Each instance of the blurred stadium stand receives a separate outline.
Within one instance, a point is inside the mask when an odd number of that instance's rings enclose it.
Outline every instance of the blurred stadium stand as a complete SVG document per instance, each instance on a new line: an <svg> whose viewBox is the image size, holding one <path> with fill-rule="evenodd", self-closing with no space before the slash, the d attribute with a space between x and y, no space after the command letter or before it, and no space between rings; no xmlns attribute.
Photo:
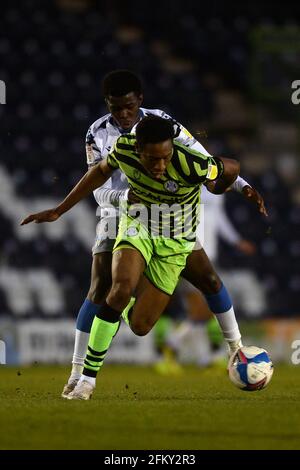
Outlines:
<svg viewBox="0 0 300 470"><path fill-rule="evenodd" d="M88 289L91 258L90 249L94 237L96 203L91 199L82 203L56 225L18 227L21 219L30 212L51 206L64 195L85 171L84 138L89 125L106 111L101 95L100 82L104 74L115 68L129 68L139 73L144 81L146 107L157 107L169 112L185 125L212 154L237 157L241 161L242 173L264 196L270 216L264 221L252 207L235 194L227 196L227 210L233 222L244 237L253 240L258 246L258 253L249 259L225 245L221 251L220 266L225 269L244 267L254 271L267 292L268 306L263 316L299 316L300 264L299 108L290 103L290 86L284 72L288 66L289 76L299 79L300 26L292 16L273 3L271 16L268 7L253 8L249 3L243 16L211 2L204 12L201 3L187 1L183 12L181 2L173 0L170 8L169 2L70 1L44 2L37 0L12 1L1 5L0 52L0 77L7 85L7 104L0 107L1 132L0 139L0 221L1 225L0 296L0 316L5 317L75 317ZM273 61L264 59L270 40L273 45ZM272 83L277 93L271 93Z"/></svg>

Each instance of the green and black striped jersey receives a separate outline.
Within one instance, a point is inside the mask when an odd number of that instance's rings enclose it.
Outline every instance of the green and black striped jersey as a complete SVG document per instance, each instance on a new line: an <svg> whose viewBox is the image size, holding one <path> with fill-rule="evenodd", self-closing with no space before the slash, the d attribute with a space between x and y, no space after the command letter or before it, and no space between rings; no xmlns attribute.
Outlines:
<svg viewBox="0 0 300 470"><path fill-rule="evenodd" d="M168 165L164 176L160 180L153 179L141 163L139 155L136 151L136 136L132 134L127 134L118 138L112 151L107 157L108 164L114 169L120 169L126 176L133 192L147 209L148 213L148 222L151 226L151 233L158 235L191 239L195 238L194 233L196 229L200 204L200 187L204 182L213 180L219 177L223 170L223 165L219 159L204 155L173 140L174 150L171 160Z"/></svg>

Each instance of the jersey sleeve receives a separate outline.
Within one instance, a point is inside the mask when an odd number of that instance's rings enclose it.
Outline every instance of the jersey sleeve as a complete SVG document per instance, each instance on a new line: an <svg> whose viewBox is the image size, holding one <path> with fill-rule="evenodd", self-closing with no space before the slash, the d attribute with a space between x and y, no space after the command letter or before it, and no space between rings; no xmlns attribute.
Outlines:
<svg viewBox="0 0 300 470"><path fill-rule="evenodd" d="M91 126L88 130L86 137L86 158L88 167L91 167L97 164L103 158L101 154L101 152L97 145L92 131L92 127Z"/></svg>
<svg viewBox="0 0 300 470"><path fill-rule="evenodd" d="M221 160L217 157L209 157L208 160L208 164L206 177L206 181L213 181L222 176L224 170L224 166L222 160Z"/></svg>
<svg viewBox="0 0 300 470"><path fill-rule="evenodd" d="M191 152L184 153L179 151L179 157L182 171L189 175L185 176L186 180L191 184L202 184L209 181L213 181L222 176L223 172L223 164L221 160L217 157L207 156L202 154L199 152Z"/></svg>
<svg viewBox="0 0 300 470"><path fill-rule="evenodd" d="M113 169L118 169L119 167L119 162L117 156L117 149L118 139L115 144L113 149L107 156L107 162L109 166Z"/></svg>

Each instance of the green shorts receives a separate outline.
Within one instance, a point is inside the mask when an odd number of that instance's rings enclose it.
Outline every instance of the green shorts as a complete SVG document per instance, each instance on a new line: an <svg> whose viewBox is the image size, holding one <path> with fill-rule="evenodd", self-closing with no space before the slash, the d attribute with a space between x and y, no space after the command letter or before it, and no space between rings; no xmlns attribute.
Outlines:
<svg viewBox="0 0 300 470"><path fill-rule="evenodd" d="M177 238L167 238L159 236L151 236L145 226L138 221L125 214L121 218L117 237L114 245L113 252L126 247L132 247L138 250L144 258L147 266L144 273L151 283L159 289L167 294L172 295L179 280L180 275L186 264L186 259L193 249L195 242Z"/></svg>

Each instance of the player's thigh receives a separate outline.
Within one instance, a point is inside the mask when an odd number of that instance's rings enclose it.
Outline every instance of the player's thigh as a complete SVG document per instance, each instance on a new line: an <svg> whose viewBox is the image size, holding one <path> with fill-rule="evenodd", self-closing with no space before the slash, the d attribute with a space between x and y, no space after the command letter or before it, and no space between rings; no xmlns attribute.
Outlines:
<svg viewBox="0 0 300 470"><path fill-rule="evenodd" d="M143 275L136 291L136 299L130 319L131 328L137 335L145 335L150 331L166 308L170 300L170 295L162 291L156 287Z"/></svg>
<svg viewBox="0 0 300 470"><path fill-rule="evenodd" d="M185 265L186 257L186 253L178 253L177 255L167 256L153 256L146 268L143 277L140 281L136 293L136 301L130 319L131 328L136 334L143 335L147 334L151 329L165 310L178 283L181 272Z"/></svg>
<svg viewBox="0 0 300 470"><path fill-rule="evenodd" d="M124 214L121 218L118 233L113 250L112 271L112 279L113 289L124 289L125 286L129 286L131 290L135 289L146 266L151 260L153 250L151 240L147 231L137 220L131 218Z"/></svg>
<svg viewBox="0 0 300 470"><path fill-rule="evenodd" d="M189 281L192 285L199 289L206 294L214 294L220 289L221 285L221 281L211 262L210 261L205 252L203 248L199 250L195 250L191 252L186 261L186 265L182 273L182 277Z"/></svg>
<svg viewBox="0 0 300 470"><path fill-rule="evenodd" d="M133 292L138 284L143 272L145 268L145 261L140 251L138 251L135 247L128 245L124 245L119 247L113 254L112 263L112 289L123 289L125 285L129 286L128 288Z"/></svg>
<svg viewBox="0 0 300 470"><path fill-rule="evenodd" d="M143 257L139 251L134 248L129 248L121 247L115 251L114 250L112 264L112 287L106 299L107 302L111 307L120 312L125 309L134 293L137 285L145 267L145 262Z"/></svg>
<svg viewBox="0 0 300 470"><path fill-rule="evenodd" d="M111 287L112 279L111 273L112 257L112 252L101 252L93 255L92 267L91 270L91 280L90 287L88 295L89 300L95 303L101 303L104 299L109 291Z"/></svg>

